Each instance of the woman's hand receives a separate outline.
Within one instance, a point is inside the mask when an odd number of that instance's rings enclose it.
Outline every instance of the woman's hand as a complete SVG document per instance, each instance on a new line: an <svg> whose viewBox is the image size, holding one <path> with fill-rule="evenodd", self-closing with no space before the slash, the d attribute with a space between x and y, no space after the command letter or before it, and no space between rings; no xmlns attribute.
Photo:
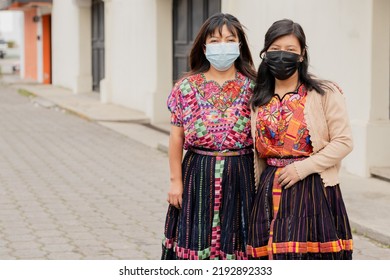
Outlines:
<svg viewBox="0 0 390 280"><path fill-rule="evenodd" d="M181 182L179 182L175 183L171 182L170 189L168 193L168 195L167 202L179 209L181 209L182 203L183 186Z"/></svg>
<svg viewBox="0 0 390 280"><path fill-rule="evenodd" d="M300 181L300 179L297 173L293 164L290 164L281 169L280 174L279 172L278 182L281 186L287 189L288 188L289 188L299 181Z"/></svg>
<svg viewBox="0 0 390 280"><path fill-rule="evenodd" d="M183 154L184 136L184 132L183 127L179 127L172 125L171 130L169 141L169 154L170 176L170 187L167 200L170 204L179 209L181 208L182 200L183 187L182 172L182 160Z"/></svg>

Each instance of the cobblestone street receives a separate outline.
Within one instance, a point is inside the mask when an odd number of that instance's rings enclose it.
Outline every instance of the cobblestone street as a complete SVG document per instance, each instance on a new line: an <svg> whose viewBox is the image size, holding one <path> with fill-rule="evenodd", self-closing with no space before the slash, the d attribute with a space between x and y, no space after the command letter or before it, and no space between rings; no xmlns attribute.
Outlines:
<svg viewBox="0 0 390 280"><path fill-rule="evenodd" d="M167 154L143 144L133 139L93 122L69 113L49 102L21 95L13 88L0 86L0 259L54 259L58 260L101 259L159 259L160 255L164 221L167 206L165 201L168 184L168 161ZM354 259L373 260L390 259L390 249L363 236L354 234Z"/></svg>
<svg viewBox="0 0 390 280"><path fill-rule="evenodd" d="M67 113L56 107L45 108L16 93L15 89L1 88L0 93L0 232L0 259L158 259L160 255L163 226L166 204L165 200L168 175L168 167L166 154L150 148L97 124Z"/></svg>

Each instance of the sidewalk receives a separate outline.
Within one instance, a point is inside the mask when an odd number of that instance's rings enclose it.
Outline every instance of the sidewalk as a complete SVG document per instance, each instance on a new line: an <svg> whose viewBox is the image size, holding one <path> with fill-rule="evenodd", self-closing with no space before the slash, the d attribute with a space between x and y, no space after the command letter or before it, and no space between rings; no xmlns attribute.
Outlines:
<svg viewBox="0 0 390 280"><path fill-rule="evenodd" d="M96 122L108 128L154 148L158 148L163 151L167 150L169 130L169 125L162 124L151 129L150 121L144 113L135 110L131 110L122 106L110 104L104 104L100 102L98 93L92 93L74 94L69 90L55 86L29 83L20 83L17 81L10 81L5 78L5 83L19 90L25 95L29 95L33 102L38 106L42 106L47 108L54 107L60 108L85 119Z"/></svg>
<svg viewBox="0 0 390 280"><path fill-rule="evenodd" d="M79 94L75 95L68 90L52 86L28 84L13 82L12 87L25 90L25 92L32 93L31 97L36 104L40 106L56 106L73 113L88 120L96 122L151 147L159 149L163 151L167 151L168 141L168 134L169 125L163 125L156 127L151 126L147 117L141 113L121 106L109 104L102 104L98 99L98 94ZM388 216L390 212L390 182L374 178L362 178L351 174L342 169L341 174L341 187L352 227L354 232L360 235L366 236L382 244L390 246L390 220Z"/></svg>

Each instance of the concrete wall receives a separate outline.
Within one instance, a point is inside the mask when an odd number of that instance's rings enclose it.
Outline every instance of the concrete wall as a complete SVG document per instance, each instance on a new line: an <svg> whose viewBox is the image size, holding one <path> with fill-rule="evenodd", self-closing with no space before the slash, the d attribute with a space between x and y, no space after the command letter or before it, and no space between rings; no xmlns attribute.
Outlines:
<svg viewBox="0 0 390 280"><path fill-rule="evenodd" d="M54 85L60 86L71 89L75 93L88 92L92 90L91 59L91 34L90 1L74 1L53 0L52 21L52 59L53 63L52 67L52 80Z"/></svg>
<svg viewBox="0 0 390 280"><path fill-rule="evenodd" d="M111 102L144 112L155 122L163 122L168 120L168 115L165 111L165 99L172 85L172 49L171 20L172 0L135 0L131 1L121 0L110 0L105 2L106 18L106 78L103 82L102 98L103 102Z"/></svg>
<svg viewBox="0 0 390 280"><path fill-rule="evenodd" d="M371 57L371 74L370 72L371 87L369 92L370 102L369 121L367 127L367 147L368 153L367 166L374 167L390 166L390 150L388 146L390 135L389 110L390 102L389 98L390 92L390 68L390 1L386 0L373 0L373 13L371 35L371 53L367 54Z"/></svg>
<svg viewBox="0 0 390 280"><path fill-rule="evenodd" d="M142 111L147 111L147 104L150 104L152 90L155 86L155 80L154 73L156 57L154 47L156 39L155 24L155 0L136 0L132 1L120 0L111 0L111 17L108 17L106 12L106 22L110 22L110 29L106 33L109 39L105 40L106 52L106 62L112 65L108 74L111 78L111 93L107 99L109 101Z"/></svg>
<svg viewBox="0 0 390 280"><path fill-rule="evenodd" d="M165 103L168 94L172 85L172 24L171 20L172 0L105 0L105 78L100 82L101 89L100 98L103 103L113 103L144 112L154 123L163 122L168 122L169 118ZM75 0L71 1L53 0L53 29L53 84L71 89L76 93L91 91L91 62L91 0Z"/></svg>

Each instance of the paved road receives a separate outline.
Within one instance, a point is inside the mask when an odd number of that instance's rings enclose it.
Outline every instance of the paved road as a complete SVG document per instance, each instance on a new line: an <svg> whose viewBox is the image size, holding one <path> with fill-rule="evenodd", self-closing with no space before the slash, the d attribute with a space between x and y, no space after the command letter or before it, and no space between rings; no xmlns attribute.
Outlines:
<svg viewBox="0 0 390 280"><path fill-rule="evenodd" d="M0 86L0 259L158 259L160 255L161 241L166 208L165 200L168 183L168 172L167 155L102 126L65 112L52 104L34 100L16 93L14 89ZM355 235L355 259L390 259L390 249L381 246L361 236Z"/></svg>
<svg viewBox="0 0 390 280"><path fill-rule="evenodd" d="M18 94L12 89L0 87L0 259L158 259L160 255L164 215L166 207L164 200L168 176L167 158L166 154L150 148L101 126L54 108L49 109L33 103L27 98Z"/></svg>

